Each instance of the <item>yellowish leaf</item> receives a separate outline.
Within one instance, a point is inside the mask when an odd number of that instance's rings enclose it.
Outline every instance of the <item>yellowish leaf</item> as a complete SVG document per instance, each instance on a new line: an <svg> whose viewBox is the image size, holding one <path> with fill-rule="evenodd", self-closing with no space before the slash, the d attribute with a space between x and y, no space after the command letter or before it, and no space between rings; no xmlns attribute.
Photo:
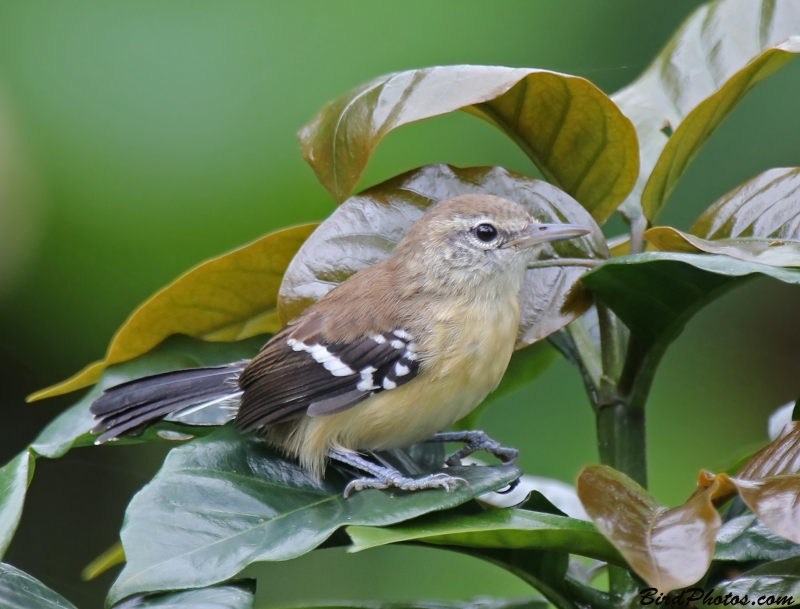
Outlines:
<svg viewBox="0 0 800 609"><path fill-rule="evenodd" d="M29 396L29 401L60 395L94 384L106 367L132 359L149 351L171 335L181 334L210 341L225 342L240 340L264 333L274 333L281 328L277 313L278 292L283 275L291 259L316 226L309 224L278 231L233 251L200 264L151 297L133 313L113 337L104 360L91 364L70 379Z"/></svg>

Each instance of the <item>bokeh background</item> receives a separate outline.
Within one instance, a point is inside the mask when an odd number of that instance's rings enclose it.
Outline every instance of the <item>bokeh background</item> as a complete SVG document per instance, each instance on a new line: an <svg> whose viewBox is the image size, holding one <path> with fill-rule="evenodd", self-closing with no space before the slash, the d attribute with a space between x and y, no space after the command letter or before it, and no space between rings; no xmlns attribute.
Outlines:
<svg viewBox="0 0 800 609"><path fill-rule="evenodd" d="M324 219L334 204L299 155L295 133L324 103L364 81L386 72L438 64L466 63L540 67L586 76L610 94L636 78L698 1L587 0L292 1L88 1L7 0L0 5L0 463L9 460L76 395L25 405L24 395L60 380L101 356L113 332L137 304L189 267L282 226ZM665 503L680 503L691 490L699 468L721 469L766 439L766 418L774 408L800 396L800 289L760 279L714 303L697 316L667 354L655 382L649 408L648 437L652 492ZM23 521L5 560L43 580L82 608L99 608L114 573L87 584L80 581L80 570L116 539L127 501L157 470L166 450L158 445L76 450L57 462L39 459ZM467 599L480 595L520 596L531 590L502 571L467 558L433 550L397 547L354 555L333 549L257 569L259 607L333 599ZM762 84L742 102L700 153L671 199L661 220L685 229L716 198L768 167L800 165L800 62L794 62ZM572 482L582 465L596 461L593 419L576 372L560 360L536 383L501 402L485 416L485 429L494 437L522 449L521 465L527 472ZM472 116L454 115L411 126L390 135L379 148L362 181L365 186L425 163L446 162L462 166L495 164L531 174L533 166L502 134Z"/></svg>

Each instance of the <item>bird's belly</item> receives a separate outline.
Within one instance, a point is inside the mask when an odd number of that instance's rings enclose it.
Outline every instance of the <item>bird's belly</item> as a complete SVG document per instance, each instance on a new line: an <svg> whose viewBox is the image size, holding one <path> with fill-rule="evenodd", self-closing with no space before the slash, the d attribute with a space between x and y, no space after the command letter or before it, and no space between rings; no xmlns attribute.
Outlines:
<svg viewBox="0 0 800 609"><path fill-rule="evenodd" d="M427 367L413 380L395 389L376 394L352 409L331 416L302 418L294 432L291 452L299 455L302 462L312 470L319 471L328 449L334 447L355 450L380 450L407 446L426 439L467 415L497 386L506 369L513 350L518 324L517 315L510 315L506 314L487 327L485 317L482 324L460 324L461 330L449 336L442 334L439 338L448 344L437 345L446 355Z"/></svg>

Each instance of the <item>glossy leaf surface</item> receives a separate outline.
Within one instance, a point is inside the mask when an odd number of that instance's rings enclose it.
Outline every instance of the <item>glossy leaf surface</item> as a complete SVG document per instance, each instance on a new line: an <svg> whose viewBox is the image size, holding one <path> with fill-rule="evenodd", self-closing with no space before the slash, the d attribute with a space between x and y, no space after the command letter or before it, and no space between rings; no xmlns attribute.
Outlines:
<svg viewBox="0 0 800 609"><path fill-rule="evenodd" d="M117 332L111 342L104 360L94 363L64 382L36 393L29 399L33 400L64 394L96 383L107 366L130 360L147 352L171 335L185 335L209 341L222 342L241 340L264 333L274 333L281 327L276 312L279 285L289 262L316 225L304 225L275 232L245 246L195 267L140 305Z"/></svg>
<svg viewBox="0 0 800 609"><path fill-rule="evenodd" d="M252 609L255 599L255 584L248 582L210 587L163 594L149 595L130 598L114 606L114 609Z"/></svg>
<svg viewBox="0 0 800 609"><path fill-rule="evenodd" d="M703 213L691 228L692 234L705 239L716 239L753 237L796 240L800 239L800 168L781 168L768 170L718 200Z"/></svg>
<svg viewBox="0 0 800 609"><path fill-rule="evenodd" d="M758 560L780 560L800 555L800 544L796 544L775 534L758 519L755 514L749 513L734 518L723 524L717 535L714 559L719 560L742 562Z"/></svg>
<svg viewBox="0 0 800 609"><path fill-rule="evenodd" d="M459 546L476 548L537 549L576 554L624 566L624 561L613 547L590 523L563 516L510 508L506 509L489 509L474 515L462 515L446 513L428 515L413 521L389 527L348 527L347 532L353 541L353 552L395 543L414 541L438 545Z"/></svg>
<svg viewBox="0 0 800 609"><path fill-rule="evenodd" d="M7 464L0 469L0 560L3 557L15 533L21 517L29 480L33 473L34 459L29 451L25 450Z"/></svg>
<svg viewBox="0 0 800 609"><path fill-rule="evenodd" d="M258 438L241 435L228 426L209 436L176 448L168 456L160 473L130 502L121 536L128 563L110 593L114 601L133 594L211 585L231 578L256 561L285 560L307 553L326 541L339 527L352 524L384 526L461 504L480 494L501 488L520 475L514 467L464 467L447 469L450 474L463 477L470 483L450 493L440 490L413 492L369 490L355 493L347 500L342 495L346 481L330 467L323 482L317 481L296 463L283 459Z"/></svg>
<svg viewBox="0 0 800 609"><path fill-rule="evenodd" d="M658 503L645 489L623 474L607 466L586 466L578 477L577 492L588 514L596 526L614 545L631 566L645 581L664 592L694 584L703 576L712 560L715 536L721 524L720 518L711 502L712 487L696 492L684 505L669 509Z"/></svg>
<svg viewBox="0 0 800 609"><path fill-rule="evenodd" d="M790 284L800 284L800 271L775 267L734 259L727 256L658 252L649 252L609 260L582 277L582 282L603 300L645 344L667 343L676 337L690 317L707 303L748 279L762 274Z"/></svg>
<svg viewBox="0 0 800 609"><path fill-rule="evenodd" d="M639 199L647 219L655 219L685 169L714 130L753 86L777 70L800 51L800 11L795 0L720 0L700 6L689 18L647 70L631 85L611 97L633 122L639 138L641 172L633 192L623 206L627 216L640 214Z"/></svg>
<svg viewBox="0 0 800 609"><path fill-rule="evenodd" d="M788 475L800 472L800 422L793 421L784 426L783 430L775 440L752 456L737 473L736 478L750 480L756 480L774 476Z"/></svg>
<svg viewBox="0 0 800 609"><path fill-rule="evenodd" d="M0 599L3 609L76 609L75 606L36 579L8 564L0 563Z"/></svg>
<svg viewBox="0 0 800 609"><path fill-rule="evenodd" d="M126 381L162 372L192 367L218 365L253 357L268 337L257 337L233 343L212 343L175 335L169 338L152 351L130 361L111 366L102 373L100 380L84 397L53 420L37 437L31 444L31 448L36 454L50 458L61 457L74 447L92 445L96 437L89 433L96 423L89 409L91 403L107 388ZM207 434L209 430L166 423L160 423L148 430L141 436L117 440L114 445L159 438L160 429L192 434Z"/></svg>
<svg viewBox="0 0 800 609"><path fill-rule="evenodd" d="M545 372L558 357L558 353L548 342L540 341L523 349L515 351L500 383L494 391L475 409L454 425L454 429L463 430L478 429L480 417L486 408L498 400L522 388L536 380L541 374Z"/></svg>
<svg viewBox="0 0 800 609"><path fill-rule="evenodd" d="M586 211L568 195L549 184L498 168L483 167L460 169L445 165L430 165L398 176L347 200L311 235L287 269L280 291L278 309L281 320L286 322L354 273L391 256L393 249L414 222L439 201L465 194L491 194L521 203L538 221L572 223L593 228L593 233L584 237L547 244L538 260L545 262L569 259L582 266L558 266L528 269L520 295L521 321L518 336L518 348L534 343L562 327L584 312L591 301L576 282L589 266L609 256L602 233Z"/></svg>
<svg viewBox="0 0 800 609"><path fill-rule="evenodd" d="M353 90L327 105L299 134L302 152L322 183L338 202L345 200L354 189L372 153L382 138L396 127L462 109L481 117L502 130L514 140L549 179L575 198L601 223L610 216L632 187L638 172L638 159L635 133L630 123L600 90L582 78L533 69L461 65L420 69L382 76Z"/></svg>
<svg viewBox="0 0 800 609"><path fill-rule="evenodd" d="M694 253L707 253L723 255L751 262L772 266L794 268L800 267L800 241L787 241L771 239L759 239L755 238L711 240L703 239L670 227L656 227L644 232L645 239L660 251Z"/></svg>
<svg viewBox="0 0 800 609"><path fill-rule="evenodd" d="M749 604L756 602L763 596L762 606L779 606L786 607L800 605L800 558L794 557L783 560L770 562L745 572L731 581L723 582L714 588L714 595L724 597L729 593L741 597L747 595ZM785 597L782 602L778 602L778 597ZM792 597L791 603L786 597ZM716 607L722 603L714 603Z"/></svg>

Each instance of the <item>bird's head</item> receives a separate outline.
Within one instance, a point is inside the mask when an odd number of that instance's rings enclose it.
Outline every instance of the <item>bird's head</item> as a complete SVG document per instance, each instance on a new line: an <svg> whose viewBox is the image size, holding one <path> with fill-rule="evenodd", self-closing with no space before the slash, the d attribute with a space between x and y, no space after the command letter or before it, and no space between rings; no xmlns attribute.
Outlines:
<svg viewBox="0 0 800 609"><path fill-rule="evenodd" d="M544 243L586 235L591 232L590 228L567 224L543 224L535 221L521 205L503 198L487 195L464 195L440 202L412 226L405 238L398 245L396 253L408 261L413 260L418 270L428 280L459 291L480 286L483 290L512 289L516 293L528 264L535 255L535 250Z"/></svg>

